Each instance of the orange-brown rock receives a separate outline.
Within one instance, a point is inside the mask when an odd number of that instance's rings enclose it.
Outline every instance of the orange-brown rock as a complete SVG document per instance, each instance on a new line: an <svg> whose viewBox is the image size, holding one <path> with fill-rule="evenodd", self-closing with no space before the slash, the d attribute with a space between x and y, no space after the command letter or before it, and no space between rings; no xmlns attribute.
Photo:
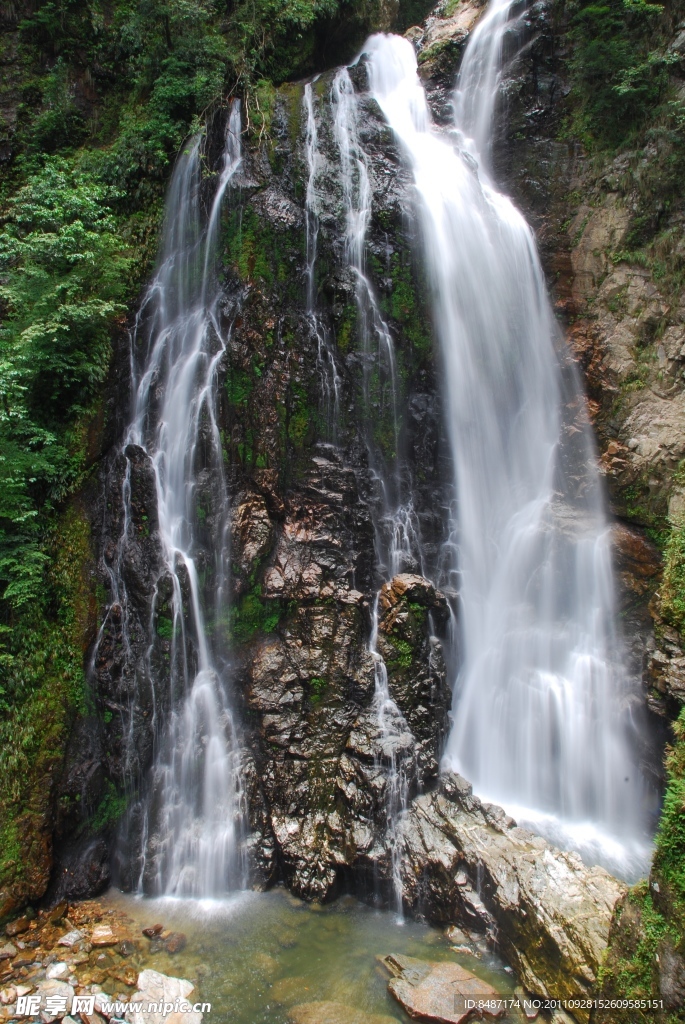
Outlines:
<svg viewBox="0 0 685 1024"><path fill-rule="evenodd" d="M456 962L428 962L406 956L391 954L381 960L393 976L388 985L389 991L412 1018L437 1024L461 1024L475 1017L495 1019L505 1015L504 997L490 985Z"/></svg>

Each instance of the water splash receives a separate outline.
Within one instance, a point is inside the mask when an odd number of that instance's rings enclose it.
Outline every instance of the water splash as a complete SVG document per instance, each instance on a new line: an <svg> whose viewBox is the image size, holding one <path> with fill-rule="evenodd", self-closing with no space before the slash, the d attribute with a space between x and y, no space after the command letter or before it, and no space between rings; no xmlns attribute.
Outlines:
<svg viewBox="0 0 685 1024"><path fill-rule="evenodd" d="M631 753L625 704L627 700L615 627L610 539L592 443L581 394L559 338L531 230L513 203L496 189L489 176L489 146L505 36L519 8L512 0L494 0L469 43L455 98L458 123L449 137L433 126L411 43L398 37L377 35L367 43L371 91L396 135L414 175L427 264L433 292L434 319L442 351L447 418L457 494L462 665L455 687L454 721L445 757L471 781L480 795L506 805L522 805L571 825L592 821L598 831L626 848L638 845L644 858L641 779Z"/></svg>

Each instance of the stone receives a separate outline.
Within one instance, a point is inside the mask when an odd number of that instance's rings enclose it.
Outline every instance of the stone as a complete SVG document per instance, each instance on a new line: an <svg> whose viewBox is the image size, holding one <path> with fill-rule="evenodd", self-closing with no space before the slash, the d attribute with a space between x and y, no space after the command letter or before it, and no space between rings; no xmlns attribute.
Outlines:
<svg viewBox="0 0 685 1024"><path fill-rule="evenodd" d="M102 924L93 926L90 938L91 943L95 947L107 947L116 945L118 941L110 926L106 924Z"/></svg>
<svg viewBox="0 0 685 1024"><path fill-rule="evenodd" d="M440 1024L462 1024L475 1014L470 1002L474 1000L492 1001L492 1009L482 1010L482 1016L493 1019L503 1016L506 1007L497 1005L503 998L502 994L457 963L445 962L428 962L402 955L389 954L381 960L393 976L388 985L388 990L411 1017Z"/></svg>
<svg viewBox="0 0 685 1024"><path fill-rule="evenodd" d="M130 1003L170 1003L175 1004L177 1000L186 1000L194 990L193 984L187 980L165 975L151 969L146 969L139 974L137 979L138 989L130 998ZM129 1009L126 1013L126 1020L131 1024L201 1024L203 1015L200 1011L177 1012L175 1011L164 1016L163 1012Z"/></svg>
<svg viewBox="0 0 685 1024"><path fill-rule="evenodd" d="M469 36L483 12L483 6L476 0L467 0L455 6L452 13L446 17L439 14L445 10L445 5L439 5L435 13L427 18L423 29L410 30L411 40L418 49L419 73L423 79L437 79L452 83L457 65Z"/></svg>
<svg viewBox="0 0 685 1024"><path fill-rule="evenodd" d="M291 1024L399 1024L396 1018L377 1014L369 1014L341 1003L324 1001L299 1004L288 1011L288 1019Z"/></svg>
<svg viewBox="0 0 685 1024"><path fill-rule="evenodd" d="M60 1012L56 1014L49 1014L45 1008L47 999L51 997L56 997L62 1001L66 999L66 1007L69 1008L74 995L74 988L65 981L53 979L50 979L40 982L37 988L37 993L41 998L41 1018L44 1022L48 1022L64 1016L66 1012Z"/></svg>
<svg viewBox="0 0 685 1024"><path fill-rule="evenodd" d="M0 961L10 959L16 956L18 951L16 947L10 943L8 943L1 947L0 948Z"/></svg>
<svg viewBox="0 0 685 1024"><path fill-rule="evenodd" d="M599 867L587 868L577 854L557 850L541 838L517 826L506 816L484 807L463 778L447 772L441 779L440 792L418 796L410 806L399 837L404 901L409 907L419 907L434 921L461 920L496 935L500 953L515 969L522 984L530 993L547 998L583 998L593 994L607 943L614 908L627 887ZM455 876L463 869L471 879L471 886L457 886ZM587 1020L587 1013L577 1012L578 1020Z"/></svg>
<svg viewBox="0 0 685 1024"><path fill-rule="evenodd" d="M6 936L13 937L28 931L30 926L30 922L28 918L23 916L11 922L6 925L5 930Z"/></svg>
<svg viewBox="0 0 685 1024"><path fill-rule="evenodd" d="M46 971L46 977L49 979L65 979L69 973L69 967L67 963L61 962L57 962L49 965Z"/></svg>
<svg viewBox="0 0 685 1024"><path fill-rule="evenodd" d="M685 1004L685 960L668 939L663 939L659 946L659 983L660 995L664 1002L664 1008L669 1011L681 1009Z"/></svg>
<svg viewBox="0 0 685 1024"><path fill-rule="evenodd" d="M0 991L0 1003L7 1005L15 1002L17 997L17 991L14 986L10 986L1 990Z"/></svg>
<svg viewBox="0 0 685 1024"><path fill-rule="evenodd" d="M47 914L47 921L52 924L54 924L62 920L66 915L68 911L68 904L64 901L62 901Z"/></svg>
<svg viewBox="0 0 685 1024"><path fill-rule="evenodd" d="M164 945L167 952L171 954L175 954L184 950L187 943L187 939L185 933L175 932L171 932L164 942Z"/></svg>
<svg viewBox="0 0 685 1024"><path fill-rule="evenodd" d="M58 945L70 948L75 947L84 937L84 933L77 929L73 929L58 939Z"/></svg>
<svg viewBox="0 0 685 1024"><path fill-rule="evenodd" d="M161 924L155 924L155 925L142 929L142 934L146 937L150 939L160 934L164 930L164 926Z"/></svg>

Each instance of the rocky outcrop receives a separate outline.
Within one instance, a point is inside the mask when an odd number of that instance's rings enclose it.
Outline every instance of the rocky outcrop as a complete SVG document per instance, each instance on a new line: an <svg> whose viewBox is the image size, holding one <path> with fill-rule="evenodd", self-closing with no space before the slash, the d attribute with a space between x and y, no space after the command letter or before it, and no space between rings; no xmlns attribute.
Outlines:
<svg viewBox="0 0 685 1024"><path fill-rule="evenodd" d="M325 898L333 892L342 872L360 863L387 876L389 852L385 842L387 758L372 702L375 682L374 663L367 645L369 609L361 593L342 588L337 601L298 608L270 638L259 641L250 656L247 706L258 728L254 750L278 855L290 886L302 896ZM447 613L446 601L425 578L403 574L383 587L378 605L386 610L380 619L379 634L387 637L390 692L412 730L405 739L406 753L429 779L435 777L450 697L439 641L432 632L431 611L439 624Z"/></svg>
<svg viewBox="0 0 685 1024"><path fill-rule="evenodd" d="M480 802L462 777L449 773L442 776L438 792L416 797L402 826L402 881L405 904L436 922L460 922L472 929L484 930L514 968L528 992L548 998L574 998L588 996L593 990L607 945L614 907L627 888L600 867L587 868L576 854L558 851L537 835L519 827L501 808ZM587 1011L577 1013L578 1020L588 1020Z"/></svg>

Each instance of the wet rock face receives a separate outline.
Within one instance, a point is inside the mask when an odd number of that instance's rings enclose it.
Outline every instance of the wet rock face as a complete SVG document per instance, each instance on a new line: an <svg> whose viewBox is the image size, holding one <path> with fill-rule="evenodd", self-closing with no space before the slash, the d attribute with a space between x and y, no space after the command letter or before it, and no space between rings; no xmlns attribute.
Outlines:
<svg viewBox="0 0 685 1024"><path fill-rule="evenodd" d="M576 854L561 852L515 823L501 808L480 802L465 779L450 773L442 776L438 793L416 797L403 826L403 890L406 903L435 921L461 923L470 929L480 928L491 935L529 992L545 997L574 998L591 994L607 944L615 904L625 895L626 887L600 868L587 868ZM578 1020L587 1021L590 1011L575 1011Z"/></svg>
<svg viewBox="0 0 685 1024"><path fill-rule="evenodd" d="M335 603L300 607L278 628L278 635L257 642L248 662L247 705L249 719L254 722L253 745L269 819L285 875L293 890L306 897L324 898L333 892L341 872L360 862L387 876L389 852L385 843L385 799L387 756L372 703L374 692L374 662L368 648L369 605L360 592L343 590ZM446 602L424 578L406 575L397 577L383 588L381 598L386 610L378 625L388 647L388 676L391 693L412 731L399 740L402 755L418 768L425 785L434 781L451 698L438 639L430 633L429 610L444 621ZM412 607L408 604L411 597L421 600Z"/></svg>
<svg viewBox="0 0 685 1024"><path fill-rule="evenodd" d="M446 598L422 577L410 574L400 574L382 587L379 596L378 650L387 666L390 694L402 713L415 739L415 754L419 783L429 788L437 777L440 757L448 729L448 714L451 707L451 691L447 678L441 643L436 634L443 634L449 621L450 613Z"/></svg>
<svg viewBox="0 0 685 1024"><path fill-rule="evenodd" d="M226 603L212 624L213 638L225 653L223 674L243 727L243 785L249 820L248 848L254 885L266 885L281 876L302 896L326 898L357 864L385 878L389 870L385 800L389 750L384 752L374 711L374 662L369 650L374 602L383 578L378 568L377 533L383 530L383 489L378 467L400 478L412 497L412 528L421 539L425 573L440 583L450 494L432 341L413 235L411 182L376 105L361 99L358 130L369 164L373 203L368 235L369 276L396 349L399 421L394 431L388 418L391 396L374 348L365 344L358 312L355 275L347 266L343 188L330 99L331 73L314 85L321 159L314 314L307 304L305 245L306 132L302 86L284 86L277 94L268 137L247 142L237 188L227 191L221 237L225 295L216 315L227 344L217 368L216 417L222 440L230 506L218 506L201 428L196 467L197 569L211 593L217 538L226 537L230 566ZM90 670L97 721L86 755L75 746L62 788L60 831L66 853L58 893L67 897L76 858L81 879L97 876L97 856L87 863L90 820L115 850L115 879L126 888L137 884L141 872L129 856L143 829L141 793L164 719L183 695L169 691L173 646L172 580L163 575L153 466L143 449L130 444L123 453L115 446L103 467L101 499L95 513L103 594L102 623ZM389 589L379 622L379 653L387 660L390 691L408 725L397 750L417 785L434 785L451 700L440 639L448 625L447 602L425 578L409 576ZM192 616L182 567L179 574L186 621ZM408 556L404 569L416 571L419 559ZM122 541L129 491L131 518ZM116 826L125 805L125 828ZM210 139L209 156L221 148Z"/></svg>

